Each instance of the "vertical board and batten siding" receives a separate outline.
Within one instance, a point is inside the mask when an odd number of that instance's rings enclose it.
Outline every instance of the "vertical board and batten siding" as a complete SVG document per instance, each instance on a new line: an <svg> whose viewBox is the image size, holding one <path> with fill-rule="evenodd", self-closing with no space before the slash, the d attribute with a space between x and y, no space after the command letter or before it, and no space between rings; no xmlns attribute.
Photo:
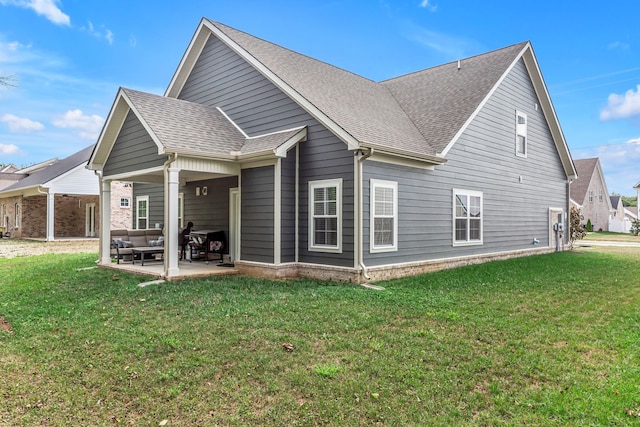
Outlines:
<svg viewBox="0 0 640 427"><path fill-rule="evenodd" d="M307 141L300 144L299 203L299 245L301 262L346 266L352 266L354 257L353 194L353 155L347 150L346 145L248 63L212 34L200 55L178 98L220 108L250 137L300 126L308 126ZM343 249L341 254L308 251L308 181L343 178ZM267 248L262 232L256 242L251 241L259 235L246 230L273 229L273 211L256 216L268 207L261 199L252 199L251 195L256 194L253 185L263 186L264 182L251 180L251 176L263 174L258 170L253 173L245 168L241 182L242 212L242 236L241 251L243 260L267 260L273 262L273 246ZM287 241L296 235L289 227L282 227L282 261L290 260L296 243ZM283 164L282 173L283 194L291 187L288 167ZM283 209L290 209L291 196L287 194L282 199ZM249 211L257 215L250 219L246 216ZM245 174L250 181L244 181ZM269 182L274 183L272 175ZM291 213L282 211L282 215ZM268 190L273 194L273 187Z"/></svg>
<svg viewBox="0 0 640 427"><path fill-rule="evenodd" d="M134 229L137 222L137 205L136 198L140 196L149 196L148 207L148 228L154 228L156 224L160 224L162 229L164 225L164 186L161 184L135 183L133 185L133 197L132 204Z"/></svg>
<svg viewBox="0 0 640 427"><path fill-rule="evenodd" d="M286 158L282 159L281 164L281 239L281 262L295 262L295 241L296 211L295 206L296 196L296 156L297 148L295 147L288 151Z"/></svg>
<svg viewBox="0 0 640 427"><path fill-rule="evenodd" d="M134 113L129 111L121 130L114 144L114 146L104 167L104 176L108 177L112 175L137 171L139 170L162 166L168 157L159 155L157 146Z"/></svg>
<svg viewBox="0 0 640 427"><path fill-rule="evenodd" d="M241 214L242 218L241 229L241 259L247 261L274 263L274 179L275 169L272 165L258 168L243 169L241 179L242 186L241 193Z"/></svg>
<svg viewBox="0 0 640 427"><path fill-rule="evenodd" d="M533 248L533 238L539 239L541 247L549 246L549 207L567 209L567 178L551 136L546 120L540 108L535 109L538 101L524 64L520 60L449 152L447 156L448 162L430 171L370 161L365 162L363 198L364 244L365 262L371 266L509 251ZM371 178L398 181L398 251L369 254L369 187ZM453 246L453 188L483 192L483 245ZM525 159L515 155L515 110L526 113L528 121L528 154Z"/></svg>

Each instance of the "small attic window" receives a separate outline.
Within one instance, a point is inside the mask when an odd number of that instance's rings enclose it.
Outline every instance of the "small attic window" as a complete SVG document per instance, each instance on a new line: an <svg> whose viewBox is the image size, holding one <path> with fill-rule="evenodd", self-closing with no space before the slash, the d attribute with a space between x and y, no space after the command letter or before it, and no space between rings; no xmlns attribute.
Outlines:
<svg viewBox="0 0 640 427"><path fill-rule="evenodd" d="M526 114L516 111L516 131L515 152L516 156L523 157L527 157L527 148L528 143L527 138L527 118Z"/></svg>

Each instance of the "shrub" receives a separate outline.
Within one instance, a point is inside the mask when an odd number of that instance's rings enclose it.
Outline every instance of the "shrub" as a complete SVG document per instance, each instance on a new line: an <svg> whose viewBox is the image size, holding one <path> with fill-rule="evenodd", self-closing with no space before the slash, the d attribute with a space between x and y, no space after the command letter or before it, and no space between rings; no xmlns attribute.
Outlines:
<svg viewBox="0 0 640 427"><path fill-rule="evenodd" d="M571 207L570 211L570 215L569 226L570 230L569 239L570 249L573 250L574 241L583 239L586 234L585 227L581 224L584 218L579 209L575 207ZM592 224L588 220L587 227L588 227Z"/></svg>

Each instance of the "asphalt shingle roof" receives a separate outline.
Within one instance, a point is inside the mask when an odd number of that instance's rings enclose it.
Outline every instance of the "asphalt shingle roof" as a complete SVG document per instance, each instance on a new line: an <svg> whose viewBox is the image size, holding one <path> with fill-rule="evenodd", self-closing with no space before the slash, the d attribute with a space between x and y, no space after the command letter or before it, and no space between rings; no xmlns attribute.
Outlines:
<svg viewBox="0 0 640 427"><path fill-rule="evenodd" d="M240 131L229 122L220 111L215 108L192 102L160 96L123 88L122 91L132 103L134 108L148 125L164 147L170 151L188 151L218 154L227 154L231 151L239 151L242 147L245 138Z"/></svg>
<svg viewBox="0 0 640 427"><path fill-rule="evenodd" d="M383 86L373 81L323 62L295 52L219 23L209 21L316 107L329 117L358 141L383 146L391 144L395 147L432 154L434 152L388 90Z"/></svg>
<svg viewBox="0 0 640 427"><path fill-rule="evenodd" d="M298 132L301 128L279 132L252 138L248 138L244 135L216 108L188 101L155 95L130 89L122 88L122 92L126 95L135 110L150 128L159 141L168 151L187 152L197 152L208 155L215 154L229 155L235 152L247 154L269 150L274 150Z"/></svg>
<svg viewBox="0 0 640 427"><path fill-rule="evenodd" d="M295 52L216 22L208 21L241 47L360 142L434 156L442 151L526 46L526 42L462 60L460 71L454 62L378 83L323 62Z"/></svg>
<svg viewBox="0 0 640 427"><path fill-rule="evenodd" d="M506 71L527 44L525 42L487 53L461 60L459 70L457 61L435 67L382 82L382 85L389 89L424 137L438 153L442 152Z"/></svg>

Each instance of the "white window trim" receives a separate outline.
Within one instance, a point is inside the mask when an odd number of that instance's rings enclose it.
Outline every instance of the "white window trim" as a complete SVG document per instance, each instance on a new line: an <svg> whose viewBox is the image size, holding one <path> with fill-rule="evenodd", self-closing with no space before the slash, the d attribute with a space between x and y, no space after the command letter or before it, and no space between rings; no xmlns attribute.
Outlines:
<svg viewBox="0 0 640 427"><path fill-rule="evenodd" d="M144 219L146 220L147 228L148 230L150 223L149 225L150 210L149 201L149 197L150 196L146 195L144 196L140 196L136 197L136 205L135 203L136 208L135 213L136 225L136 229L140 229L139 227L139 223L141 218L139 216L139 202L142 201L146 201L146 216Z"/></svg>
<svg viewBox="0 0 640 427"><path fill-rule="evenodd" d="M308 250L312 252L342 253L342 183L343 181L341 177L340 179L331 179L325 180L309 181L308 186ZM321 245L314 245L314 216L313 212L314 202L314 188L325 188L328 187L336 187L337 215L337 246Z"/></svg>
<svg viewBox="0 0 640 427"><path fill-rule="evenodd" d="M120 208L126 209L130 209L131 207L131 198L127 197L121 197L120 200ZM123 201L126 200L127 200L127 206L123 205Z"/></svg>
<svg viewBox="0 0 640 427"><path fill-rule="evenodd" d="M527 131L528 123L528 118L526 114L516 110L515 121L516 136L515 137L515 154L519 157L526 158L528 153L528 146L529 144ZM518 136L524 136L525 140L524 149L524 153L520 153L518 150ZM518 117L524 117L525 123L520 125L518 122Z"/></svg>
<svg viewBox="0 0 640 427"><path fill-rule="evenodd" d="M376 253L398 251L398 183L394 181L371 179L370 182L370 247L369 249L370 253ZM384 245L376 246L374 237L375 233L375 201L375 189L378 187L391 188L393 191L393 245ZM384 218L388 216L380 216Z"/></svg>
<svg viewBox="0 0 640 427"><path fill-rule="evenodd" d="M484 200L483 193L479 191L457 189L453 188L452 207L452 236L453 246L466 246L483 245L484 231ZM480 240L456 240L456 199L458 195L460 195L480 197ZM467 227L467 233L469 233L469 227Z"/></svg>

